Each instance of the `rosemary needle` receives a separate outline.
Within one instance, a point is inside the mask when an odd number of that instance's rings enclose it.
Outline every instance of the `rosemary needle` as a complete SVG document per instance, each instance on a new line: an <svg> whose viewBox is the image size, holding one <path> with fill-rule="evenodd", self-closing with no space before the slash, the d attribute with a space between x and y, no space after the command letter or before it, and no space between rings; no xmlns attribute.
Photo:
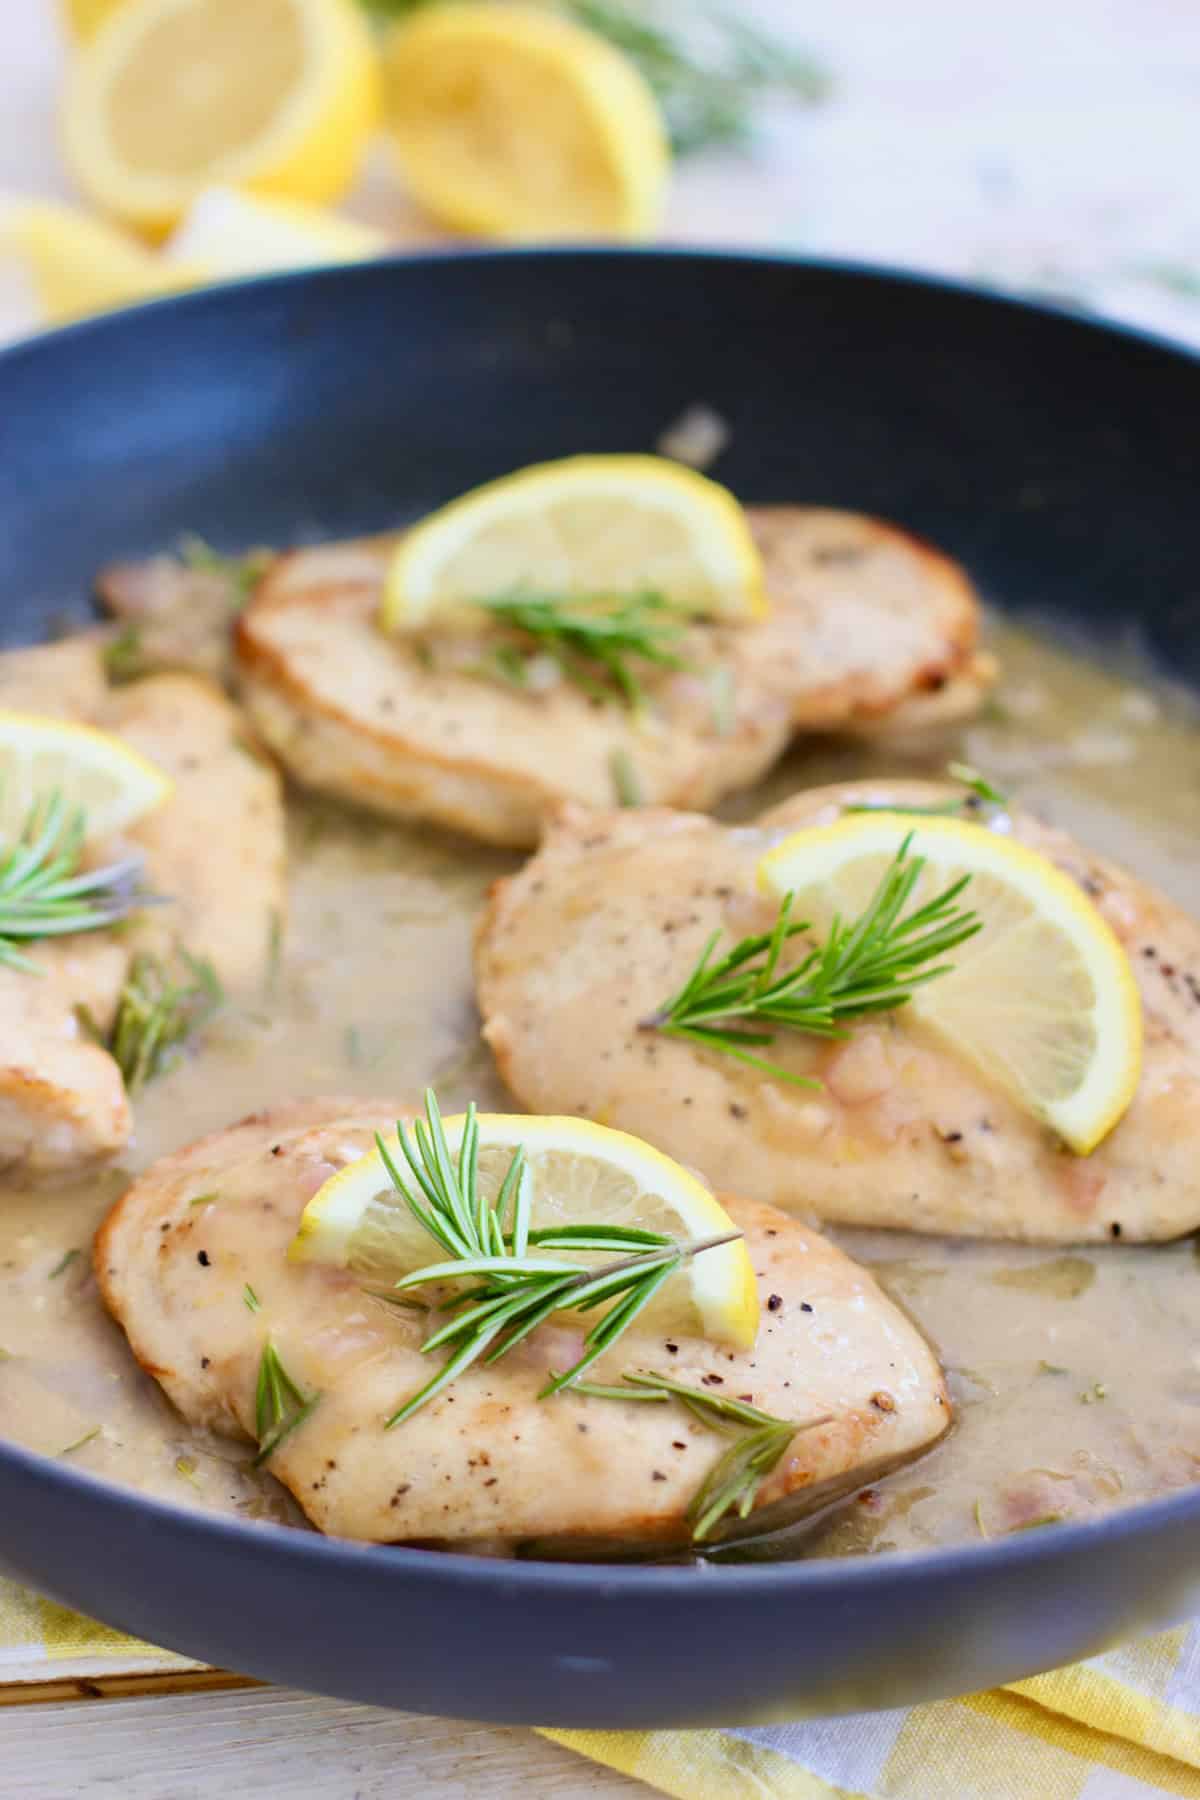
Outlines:
<svg viewBox="0 0 1200 1800"><path fill-rule="evenodd" d="M310 1417L321 1397L319 1392L306 1394L287 1372L272 1342L268 1337L261 1354L256 1389L256 1434L260 1448L254 1460L255 1468L265 1463L287 1438Z"/></svg>
<svg viewBox="0 0 1200 1800"><path fill-rule="evenodd" d="M90 1037L109 1051L119 1066L126 1088L132 1094L172 1066L189 1042L223 1004L223 988L210 962L179 950L183 973L174 976L162 960L145 951L134 956L121 991L112 1025L107 1032L101 1031L85 1006L75 1009L80 1024Z"/></svg>
<svg viewBox="0 0 1200 1800"><path fill-rule="evenodd" d="M517 591L480 600L477 604L500 623L508 626L529 640L531 649L551 657L566 678L598 700L617 695L631 711L641 710L645 696L634 665L636 661L674 671L684 666L678 652L689 619L659 594L649 590L630 593L564 596ZM506 659L501 675L512 684L519 656Z"/></svg>
<svg viewBox="0 0 1200 1800"><path fill-rule="evenodd" d="M845 1025L870 1014L894 1010L909 1002L917 988L949 971L943 958L982 929L978 915L956 904L971 878L964 875L912 912L905 911L925 867L925 858L910 854L911 834L904 841L859 918L848 924L835 916L824 943L815 943L791 967L782 967L783 951L792 938L813 931L810 923L792 919L793 893L786 894L770 931L741 939L721 960L712 960L721 934L714 931L684 984L638 1027L685 1039L731 1056L775 1078L804 1086L820 1086L816 1081L758 1056L756 1049L774 1043L774 1027L830 1038L841 1037Z"/></svg>

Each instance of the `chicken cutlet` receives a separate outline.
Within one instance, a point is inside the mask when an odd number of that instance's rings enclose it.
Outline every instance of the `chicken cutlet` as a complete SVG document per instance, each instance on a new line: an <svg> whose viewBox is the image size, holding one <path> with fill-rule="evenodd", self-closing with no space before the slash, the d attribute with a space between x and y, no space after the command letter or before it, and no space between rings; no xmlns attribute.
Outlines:
<svg viewBox="0 0 1200 1800"><path fill-rule="evenodd" d="M294 1383L318 1404L271 1456L268 1464L319 1530L364 1541L510 1545L537 1538L629 1549L687 1541L689 1502L729 1442L676 1405L623 1403L568 1393L538 1401L547 1373L577 1352L579 1333L547 1325L490 1369L476 1364L396 1430L383 1423L433 1372L419 1350L426 1330L420 1315L371 1297L345 1272L286 1260L286 1251L305 1204L328 1176L372 1147L374 1132L392 1130L396 1112L382 1103L314 1098L257 1115L154 1163L113 1209L95 1241L94 1266L103 1296L140 1362L191 1424L253 1442L259 1365L268 1339ZM755 1347L739 1354L700 1339L660 1337L634 1324L588 1376L615 1383L627 1368L649 1369L814 1426L800 1433L759 1489L753 1523L760 1528L803 1513L917 1454L944 1433L951 1413L939 1365L926 1342L864 1269L795 1220L752 1201L722 1200L747 1237L763 1303Z"/></svg>
<svg viewBox="0 0 1200 1800"><path fill-rule="evenodd" d="M899 1011L857 1024L841 1042L781 1031L770 1048L772 1061L821 1082L820 1092L778 1081L710 1049L639 1027L684 981L714 931L727 945L772 923L778 906L755 893L755 865L790 830L833 822L849 804L931 805L956 792L938 783L855 782L802 793L736 830L694 815L666 812L588 814L568 809L526 867L494 889L477 935L476 975L485 1035L510 1090L532 1111L572 1111L647 1138L721 1187L731 1184L758 1201L848 1224L1041 1242L1139 1241L1175 1238L1200 1226L1197 1121L1200 1117L1200 928L1164 896L1021 808L1009 808L996 823L1048 858L1088 894L1125 947L1141 993L1146 1042L1140 1084L1125 1116L1089 1156L1075 1156L1041 1123Z"/></svg>
<svg viewBox="0 0 1200 1800"><path fill-rule="evenodd" d="M494 843L529 847L559 802L670 804L703 811L764 775L796 732L857 730L916 708L916 724L941 695L940 716L962 716L976 706L994 672L977 647L980 606L958 565L905 533L866 516L823 509L753 508L747 515L764 555L772 612L750 625L693 624L679 642L680 670L648 670L644 712L601 701L548 666L549 680L520 686L480 675L481 644L449 633L420 639L382 636L375 625L387 559L386 541L302 551L277 560L239 619L236 643L240 689L256 727L297 780L382 812L430 820Z"/></svg>
<svg viewBox="0 0 1200 1800"><path fill-rule="evenodd" d="M144 859L144 884L165 901L134 916L123 930L43 940L28 950L39 975L0 965L0 1163L35 1175L60 1174L120 1150L131 1134L133 1118L119 1068L107 1051L89 1039L78 1018L82 1007L103 1034L112 1023L133 955L142 950L168 958L178 947L210 961L223 984L233 992L260 978L273 927L284 907L284 820L278 774L249 746L239 714L212 685L186 676L158 676L110 692L104 681L97 641L81 639L0 657L0 694L11 693L25 709L64 714L121 736L174 780L169 800L121 836L90 847L97 866L140 851Z"/></svg>

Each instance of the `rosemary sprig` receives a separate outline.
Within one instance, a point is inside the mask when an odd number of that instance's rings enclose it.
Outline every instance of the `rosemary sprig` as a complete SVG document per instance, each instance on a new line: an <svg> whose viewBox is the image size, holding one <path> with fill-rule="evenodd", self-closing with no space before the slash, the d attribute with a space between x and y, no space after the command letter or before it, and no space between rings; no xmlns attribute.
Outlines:
<svg viewBox="0 0 1200 1800"><path fill-rule="evenodd" d="M223 1002L223 989L209 960L178 951L185 973L183 977L172 977L163 961L146 951L133 956L110 1030L103 1033L86 1007L78 1007L75 1013L86 1034L109 1051L119 1066L127 1090L132 1094L174 1065L189 1041L203 1028Z"/></svg>
<svg viewBox="0 0 1200 1800"><path fill-rule="evenodd" d="M195 534L188 534L180 541L179 554L185 566L194 571L213 575L226 582L239 609L250 596L274 558L274 552L264 548L257 548L232 557L218 552L201 537Z"/></svg>
<svg viewBox="0 0 1200 1800"><path fill-rule="evenodd" d="M254 1461L255 1468L266 1462L280 1446L313 1412L321 1397L320 1393L305 1394L285 1369L272 1341L268 1338L262 1350L256 1388L256 1435L260 1447Z"/></svg>
<svg viewBox="0 0 1200 1800"><path fill-rule="evenodd" d="M688 623L687 617L652 590L631 593L563 596L516 591L482 599L477 604L497 621L525 635L539 654L551 656L566 678L597 698L609 698L614 690L634 712L644 705L644 692L632 662L637 661L675 671L684 666L677 650ZM504 660L504 678L519 685L512 656Z"/></svg>
<svg viewBox="0 0 1200 1800"><path fill-rule="evenodd" d="M523 1146L516 1149L494 1199L490 1203L478 1183L479 1132L475 1105L468 1107L457 1165L451 1156L435 1094L425 1091L426 1120L415 1122L411 1138L402 1123L396 1129L408 1170L402 1173L380 1135L376 1143L392 1184L414 1218L444 1250L448 1259L422 1268L394 1283L395 1294L431 1284L472 1280L476 1283L441 1307L451 1317L422 1344L423 1354L446 1348L450 1355L437 1373L386 1420L386 1429L403 1423L477 1360L494 1363L559 1310L587 1311L613 1302L585 1335L582 1357L565 1374L553 1376L538 1396L543 1399L570 1385L623 1334L666 1282L690 1258L742 1234L682 1245L659 1233L599 1224L531 1229L529 1188ZM609 1253L614 1259L592 1270L546 1252Z"/></svg>
<svg viewBox="0 0 1200 1800"><path fill-rule="evenodd" d="M94 870L82 870L87 818L81 810L69 812L60 792L55 791L32 804L14 838L0 845L0 963L30 973L39 973L38 966L17 947L22 942L105 929L153 900L140 886L142 866L140 857L130 857Z"/></svg>
<svg viewBox="0 0 1200 1800"><path fill-rule="evenodd" d="M952 761L947 767L946 773L966 789L965 793L931 805L902 805L885 802L864 802L848 806L843 809L846 814L890 813L917 816L942 817L976 817L1007 805L1008 797L971 765Z"/></svg>
<svg viewBox="0 0 1200 1800"><path fill-rule="evenodd" d="M735 1513L744 1520L751 1511L761 1482L773 1471L797 1434L828 1422L828 1414L801 1423L781 1419L743 1401L716 1395L654 1372L642 1371L625 1373L622 1386L576 1382L572 1391L597 1398L638 1401L680 1401L694 1417L709 1428L735 1435L735 1441L714 1466L688 1506L693 1541L701 1543L728 1514Z"/></svg>
<svg viewBox="0 0 1200 1800"><path fill-rule="evenodd" d="M950 970L942 958L982 929L976 914L955 904L971 878L963 875L922 906L905 912L926 865L923 857L910 855L910 832L858 920L847 924L836 914L824 944L813 944L793 967L780 969L784 948L793 937L812 931L811 923L791 919L794 894L785 895L770 931L741 939L721 960L712 961L721 933L713 932L685 984L638 1027L685 1039L733 1057L773 1077L804 1086L821 1085L756 1055L752 1047L774 1043L774 1031L733 1025L736 1020L831 1038L842 1037L844 1025L870 1014L893 1010L906 1004L918 988Z"/></svg>

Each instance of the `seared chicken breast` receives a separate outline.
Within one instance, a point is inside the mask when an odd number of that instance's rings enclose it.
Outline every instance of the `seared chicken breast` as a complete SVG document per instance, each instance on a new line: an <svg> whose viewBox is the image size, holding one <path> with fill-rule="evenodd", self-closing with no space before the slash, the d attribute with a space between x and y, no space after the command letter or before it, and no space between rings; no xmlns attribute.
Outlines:
<svg viewBox="0 0 1200 1800"><path fill-rule="evenodd" d="M259 1361L268 1339L304 1394L321 1396L311 1414L275 1451L268 1464L320 1530L375 1542L516 1543L532 1539L578 1541L624 1549L687 1541L687 1505L729 1442L674 1404L622 1403L567 1393L542 1402L536 1396L549 1371L577 1352L579 1333L549 1324L491 1368L474 1367L396 1430L383 1422L433 1371L419 1349L428 1329L421 1315L376 1300L342 1272L286 1261L286 1250L306 1202L331 1172L370 1149L374 1131L391 1129L396 1113L385 1104L315 1098L253 1117L154 1164L113 1209L95 1242L95 1271L107 1305L127 1334L134 1353L190 1422L236 1438L254 1439ZM746 1234L761 1292L762 1322L755 1347L743 1354L682 1336L666 1340L633 1326L591 1373L597 1381L618 1381L624 1369L659 1370L682 1382L744 1399L784 1419L825 1421L800 1434L758 1492L755 1524L781 1522L918 1453L945 1431L951 1411L936 1358L917 1331L861 1268L809 1229L763 1205L726 1198L727 1209Z"/></svg>
<svg viewBox="0 0 1200 1800"><path fill-rule="evenodd" d="M175 780L170 799L119 839L96 844L89 853L99 865L140 849L145 859L145 885L165 902L134 916L125 930L44 941L28 949L39 976L0 966L0 1165L21 1165L33 1174L59 1173L117 1151L129 1138L133 1120L119 1069L107 1052L87 1039L76 1010L83 1006L102 1031L111 1024L132 956L139 949L167 955L178 945L211 961L223 983L234 990L260 978L272 930L284 907L284 826L280 783L272 766L255 756L236 710L210 684L182 676L158 676L109 693L104 686L96 642L81 640L0 657L0 694L19 684L23 710L51 711L53 696L77 701L70 714L123 737Z"/></svg>
<svg viewBox="0 0 1200 1800"><path fill-rule="evenodd" d="M780 1031L769 1053L773 1061L821 1081L820 1092L773 1080L729 1057L640 1027L680 986L714 930L731 943L770 924L777 907L755 892L755 868L763 853L791 829L830 822L850 803L930 804L952 793L938 783L851 783L800 794L748 826L733 829L690 814L565 812L530 863L495 889L478 931L476 971L485 1034L509 1088L530 1110L574 1112L640 1134L722 1186L786 1209L859 1225L1047 1242L1169 1239L1200 1226L1200 928L1165 897L1019 807L1004 815L1003 826L1054 862L1091 896L1127 950L1144 1002L1145 1046L1141 1083L1126 1115L1094 1152L1074 1156L1040 1123L898 1011L857 1025L839 1042Z"/></svg>
<svg viewBox="0 0 1200 1800"><path fill-rule="evenodd" d="M382 636L375 625L387 555L386 541L298 552L277 561L238 621L237 654L241 693L258 730L298 780L383 812L432 820L494 843L532 846L544 821L564 798L598 806L637 801L703 810L764 774L796 731L856 729L917 704L918 711L945 690L958 714L974 707L992 672L976 651L980 612L973 589L957 565L897 529L857 514L805 508L762 508L749 514L765 558L772 612L763 622L739 627L696 624L681 642L682 670L647 672L645 716L600 700L548 669L550 684L520 688L480 675L480 644L447 634L438 640Z"/></svg>

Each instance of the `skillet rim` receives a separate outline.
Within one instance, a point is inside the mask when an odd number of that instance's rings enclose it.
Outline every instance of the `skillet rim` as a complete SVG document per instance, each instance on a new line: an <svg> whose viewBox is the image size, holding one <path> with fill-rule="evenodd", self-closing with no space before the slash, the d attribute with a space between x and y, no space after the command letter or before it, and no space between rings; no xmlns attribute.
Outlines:
<svg viewBox="0 0 1200 1800"><path fill-rule="evenodd" d="M374 1544L179 1505L79 1470L0 1438L0 1493L6 1466L32 1480L73 1491L85 1509L90 1495L148 1525L242 1547L253 1537L285 1561L374 1568L380 1581L415 1573L457 1587L512 1590L521 1584L587 1598L627 1588L631 1596L665 1594L678 1598L714 1592L714 1584L746 1594L836 1590L848 1595L891 1580L906 1588L973 1570L1022 1569L1078 1552L1200 1521L1200 1483L1152 1500L1129 1504L1098 1518L945 1546L842 1557L780 1559L759 1564L661 1566L492 1558L460 1552ZM422 249L346 263L246 277L156 298L34 333L0 349L0 389L8 370L57 352L58 345L131 329L141 317L170 310L203 314L242 294L334 285L400 268L430 269L445 263L485 269L495 263L544 265L591 259L606 262L741 265L751 278L756 269L787 269L946 294L1023 315L1065 323L1089 335L1140 346L1197 367L1200 349L1149 328L1111 319L1044 297L1032 299L959 278L870 260L698 244L615 246L585 242L552 246Z"/></svg>

